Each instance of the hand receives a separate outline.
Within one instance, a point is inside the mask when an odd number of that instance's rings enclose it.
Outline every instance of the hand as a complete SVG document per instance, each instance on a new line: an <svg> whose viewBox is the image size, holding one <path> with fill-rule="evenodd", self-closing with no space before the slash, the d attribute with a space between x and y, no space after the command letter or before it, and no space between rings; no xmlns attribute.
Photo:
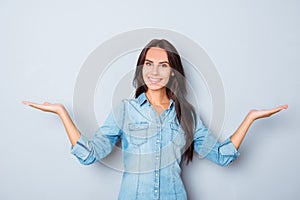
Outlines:
<svg viewBox="0 0 300 200"><path fill-rule="evenodd" d="M257 120L256 119L268 117L276 113L282 111L280 110L287 109L288 107L287 103L286 105L283 105L276 108L265 110L251 110L243 121L239 127L234 133L231 137L231 140L234 145L236 148L237 149L239 148L247 132L253 121Z"/></svg>
<svg viewBox="0 0 300 200"><path fill-rule="evenodd" d="M27 101L22 101L23 104L39 109L46 112L50 112L54 113L59 114L65 109L63 105L58 103L53 104L48 102L44 102L43 104L39 104Z"/></svg>
<svg viewBox="0 0 300 200"><path fill-rule="evenodd" d="M288 107L287 103L286 105L283 105L276 108L265 110L251 110L249 113L250 118L254 120L261 118L269 117L270 116L276 113L282 111L280 110L287 109Z"/></svg>
<svg viewBox="0 0 300 200"><path fill-rule="evenodd" d="M58 103L53 104L48 102L44 102L43 104L39 104L27 101L22 101L23 104L39 109L46 112L50 112L58 114L63 123L69 138L72 145L74 146L77 142L81 135L79 131L71 119L67 111L63 105Z"/></svg>

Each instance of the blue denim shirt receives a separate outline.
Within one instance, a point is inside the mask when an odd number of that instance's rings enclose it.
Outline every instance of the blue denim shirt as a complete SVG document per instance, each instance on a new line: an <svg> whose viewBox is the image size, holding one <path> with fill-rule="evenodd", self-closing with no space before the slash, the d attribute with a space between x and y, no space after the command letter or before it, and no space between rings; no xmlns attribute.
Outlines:
<svg viewBox="0 0 300 200"><path fill-rule="evenodd" d="M180 164L185 142L184 132L177 120L174 103L171 99L170 104L168 108L159 116L157 112L153 109L144 92L137 98L123 101L113 109L104 123L96 132L93 137L89 140L82 134L77 142L71 149L71 153L75 155L81 163L86 165L91 164L103 158L109 154L118 140L121 139L124 170L119 195L119 199L176 199L187 199L186 192L181 177L181 171ZM231 162L236 159L239 153L231 142L229 138L222 142L218 142L207 128L202 123L198 115L195 127L194 138L194 150L202 157L204 157L222 166L226 166Z"/></svg>

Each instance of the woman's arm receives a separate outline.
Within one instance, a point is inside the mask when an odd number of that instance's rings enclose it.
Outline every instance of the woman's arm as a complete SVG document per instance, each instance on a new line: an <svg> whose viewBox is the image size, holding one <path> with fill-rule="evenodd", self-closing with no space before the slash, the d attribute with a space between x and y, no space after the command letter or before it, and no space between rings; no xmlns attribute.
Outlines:
<svg viewBox="0 0 300 200"><path fill-rule="evenodd" d="M73 146L74 146L80 137L80 133L76 126L75 126L68 113L64 106L61 104L52 104L48 102L44 102L43 104L39 104L27 101L23 101L22 103L24 104L46 112L51 112L56 114L59 116L63 123L66 131L68 135L70 141L72 145Z"/></svg>
<svg viewBox="0 0 300 200"><path fill-rule="evenodd" d="M236 148L237 149L239 148L249 128L254 121L260 118L263 118L268 117L284 109L288 109L288 105L284 105L273 109L267 110L251 110L247 115L239 127L234 133L231 137L231 141Z"/></svg>

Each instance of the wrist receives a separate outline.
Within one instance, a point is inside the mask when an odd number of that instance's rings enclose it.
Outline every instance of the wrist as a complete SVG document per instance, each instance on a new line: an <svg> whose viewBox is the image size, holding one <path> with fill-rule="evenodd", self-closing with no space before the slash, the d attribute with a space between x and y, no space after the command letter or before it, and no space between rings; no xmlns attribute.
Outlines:
<svg viewBox="0 0 300 200"><path fill-rule="evenodd" d="M63 105L60 105L57 110L57 114L62 118L63 116L67 114L67 111Z"/></svg>
<svg viewBox="0 0 300 200"><path fill-rule="evenodd" d="M249 111L248 115L246 117L247 120L252 123L252 122L256 120L257 118L255 114L255 111L257 110L253 110Z"/></svg>

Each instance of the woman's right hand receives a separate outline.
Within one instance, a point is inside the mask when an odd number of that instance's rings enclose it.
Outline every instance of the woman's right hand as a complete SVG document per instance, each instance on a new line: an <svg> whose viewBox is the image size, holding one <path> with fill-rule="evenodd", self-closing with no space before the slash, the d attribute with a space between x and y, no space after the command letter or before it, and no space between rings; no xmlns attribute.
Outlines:
<svg viewBox="0 0 300 200"><path fill-rule="evenodd" d="M62 104L58 103L53 104L48 102L45 102L42 104L35 103L27 101L22 101L23 104L33 107L37 109L39 109L46 112L50 112L54 113L59 114L65 110L65 108Z"/></svg>
<svg viewBox="0 0 300 200"><path fill-rule="evenodd" d="M67 111L63 105L58 103L53 104L48 102L45 102L42 104L35 103L27 101L22 101L23 104L27 105L46 112L50 112L58 114L61 119L63 123L69 138L72 145L74 146L80 137L80 135L81 135L79 131L76 127L69 115Z"/></svg>

